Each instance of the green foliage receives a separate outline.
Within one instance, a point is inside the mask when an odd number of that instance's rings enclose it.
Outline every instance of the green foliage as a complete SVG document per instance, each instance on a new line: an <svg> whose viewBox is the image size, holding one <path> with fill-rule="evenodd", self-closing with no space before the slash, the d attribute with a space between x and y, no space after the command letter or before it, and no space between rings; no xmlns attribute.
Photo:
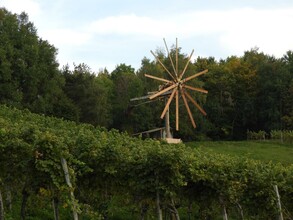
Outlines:
<svg viewBox="0 0 293 220"><path fill-rule="evenodd" d="M182 144L176 145L171 145L151 139L143 140L131 137L124 133L120 133L116 130L108 131L85 124L79 124L50 117L44 117L28 112L0 106L0 122L1 126L0 135L0 176L5 190L9 187L15 198L19 198L22 190L26 190L30 198L39 199L49 202L53 198L58 198L61 212L69 212L71 204L69 197L70 191L74 190L81 211L80 215L85 219L108 218L114 217L117 212L137 219L142 208L149 207L145 215L152 217L151 209L155 206L156 196L159 192L161 205L165 211L175 204L185 208L192 204L194 208L192 212L200 217L209 216L215 218L220 212L221 205L225 204L234 215L239 216L237 207L240 205L246 218L267 219L277 215L276 197L273 191L273 185L277 184L282 194L282 201L289 211L293 211L292 202L292 165L284 166L280 164L266 163L238 157L226 156L188 147ZM65 158L68 163L70 175L74 188L69 188L65 182L60 159ZM48 209L44 207L46 214L37 212L34 208L42 205L28 202L27 214L33 218L41 215L50 216ZM116 204L120 207L120 211L115 208ZM122 197L124 202L119 202Z"/></svg>
<svg viewBox="0 0 293 220"><path fill-rule="evenodd" d="M265 140L266 138L266 132L264 131L260 131L256 132L250 131L248 129L247 134L247 140Z"/></svg>

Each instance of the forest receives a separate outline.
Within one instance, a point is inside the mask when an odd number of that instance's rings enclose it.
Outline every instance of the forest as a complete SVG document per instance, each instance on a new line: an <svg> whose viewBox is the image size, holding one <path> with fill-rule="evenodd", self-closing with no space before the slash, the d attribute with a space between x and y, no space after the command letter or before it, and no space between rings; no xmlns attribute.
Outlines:
<svg viewBox="0 0 293 220"><path fill-rule="evenodd" d="M112 72L102 69L94 73L86 63L75 64L73 70L66 66L59 67L57 60L58 49L37 35L37 29L25 13L19 15L11 13L2 7L0 15L0 103L41 114L58 117L82 123L89 123L95 126L102 126L108 129L114 128L132 134L151 129L164 126L164 121L159 118L164 106L164 100L147 103L130 102L131 98L144 96L153 91L157 91L160 83L145 77L144 74L167 78L169 77L157 61L148 59L144 57L141 61L141 67L137 70L124 63L118 64ZM188 76L207 69L208 73L193 80L191 85L204 88L209 91L207 95L195 93L191 96L206 110L207 116L202 116L199 111L191 106L192 111L198 126L194 130L189 121L187 112L182 103L180 105L180 132L173 130L174 136L187 140L237 140L246 139L247 131L264 131L268 133L273 130L293 130L293 52L289 50L280 58L262 53L256 48L252 48L239 57L231 55L225 59L217 60L212 57L199 57L192 61L184 75ZM165 51L158 48L155 53L163 61L164 65L171 68L170 61ZM179 51L179 68L183 69L188 57ZM170 111L171 127L174 128L174 107L171 103ZM175 56L174 46L170 53Z"/></svg>
<svg viewBox="0 0 293 220"><path fill-rule="evenodd" d="M112 72L104 68L95 73L86 63L75 64L73 70L68 66L60 66L57 60L58 49L48 41L39 37L36 28L26 13L14 14L0 7L0 220L7 219L35 220L40 219L82 219L86 220L111 219L177 219L221 219L221 213L226 213L224 219L264 219L276 219L280 213L279 202L273 187L278 187L285 219L292 219L293 207L293 169L292 164L265 162L244 157L230 156L206 151L183 144L167 144L165 141L131 136L138 132L164 126L164 121L158 119L166 103L159 99L153 102L130 102L132 98L144 96L150 92L158 90L160 84L156 81L146 78L144 74L167 78L165 71L158 62L144 57L138 70L124 63L118 64ZM212 57L199 57L192 61L186 71L186 76L208 69L208 73L193 80L190 85L208 90L208 94L192 93L192 97L206 110L208 116L202 116L198 110L190 105L198 127L193 129L183 104L180 104L180 131L173 130L175 137L179 137L185 141L258 139L267 135L275 138L284 134L292 134L293 126L293 51L288 50L280 59L263 53L256 48L245 51L242 57L232 56L219 60ZM165 66L172 68L166 52L158 48L155 52ZM179 48L179 68L183 69L189 55L181 53ZM174 102L170 108L171 127L174 127ZM173 45L171 56L175 57L175 49Z"/></svg>

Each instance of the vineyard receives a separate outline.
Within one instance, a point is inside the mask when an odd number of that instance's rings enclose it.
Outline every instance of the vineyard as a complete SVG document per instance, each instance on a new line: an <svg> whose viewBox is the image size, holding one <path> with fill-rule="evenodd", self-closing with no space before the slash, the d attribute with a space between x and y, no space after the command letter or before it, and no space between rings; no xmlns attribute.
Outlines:
<svg viewBox="0 0 293 220"><path fill-rule="evenodd" d="M78 219L113 219L220 219L223 212L231 219L275 219L278 215L277 197L273 187L277 184L280 194L284 219L292 219L293 207L293 165L285 166L280 164L266 163L248 159L204 152L200 150L191 148L183 144L171 145L152 139L143 140L139 138L134 138L114 130L108 131L104 129L86 124L80 124L51 117L47 117L3 106L0 106L0 219Z"/></svg>

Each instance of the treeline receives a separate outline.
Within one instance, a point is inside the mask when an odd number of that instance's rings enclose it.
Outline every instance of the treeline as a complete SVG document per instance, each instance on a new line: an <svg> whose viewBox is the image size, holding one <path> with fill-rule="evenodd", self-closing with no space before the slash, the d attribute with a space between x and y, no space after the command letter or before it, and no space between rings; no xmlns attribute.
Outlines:
<svg viewBox="0 0 293 220"><path fill-rule="evenodd" d="M268 163L204 152L184 146L183 144L173 145L151 139L145 140L130 137L124 133L120 133L115 130L108 131L86 124L80 124L51 117L46 117L0 105L0 219L54 219L72 219L71 209L78 213L81 219L164 219L181 219L217 219L223 211L232 219L275 219L278 215L277 197L273 187L278 186L281 197L284 219L291 219L293 210L293 192L292 183L293 167L279 164ZM69 172L65 172L62 167L61 160L67 161ZM66 183L65 176L70 177L71 186Z"/></svg>
<svg viewBox="0 0 293 220"><path fill-rule="evenodd" d="M145 78L144 73L168 79L168 75L157 61L143 58L141 62L141 67L137 70L126 64L119 64L111 73L105 69L95 73L85 64L75 65L73 71L67 66L60 68L56 59L57 49L47 41L38 37L36 29L25 13L19 15L13 14L2 8L0 14L0 103L22 108L26 108L33 112L67 119L77 122L84 122L129 132L130 134L164 126L164 122L159 117L164 107L164 100L158 100L154 102L130 102L130 98L145 96L149 92L158 90L159 83L153 80ZM180 131L173 134L185 140L216 139L245 139L247 130L254 131L262 130L268 133L272 130L293 130L293 52L289 51L281 58L276 58L258 51L258 49L252 49L245 52L242 57L232 56L218 61L211 57L204 58L200 57L192 61L185 75L188 76L208 68L208 73L192 81L190 85L206 88L209 92L206 96L194 92L193 97L207 111L207 117L203 117L196 108L190 105L197 124L197 129L193 129L184 106L180 106ZM164 51L157 49L156 53L168 68L172 69L170 62ZM183 69L188 56L179 51L179 69ZM171 127L174 127L174 107L171 103ZM174 47L171 51L171 55L175 56Z"/></svg>

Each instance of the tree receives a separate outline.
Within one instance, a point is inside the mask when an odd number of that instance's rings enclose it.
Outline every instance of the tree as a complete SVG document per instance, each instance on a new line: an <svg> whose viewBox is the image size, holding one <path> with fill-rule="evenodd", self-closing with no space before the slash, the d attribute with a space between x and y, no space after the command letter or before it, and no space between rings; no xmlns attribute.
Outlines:
<svg viewBox="0 0 293 220"><path fill-rule="evenodd" d="M62 72L65 79L65 84L64 89L65 93L72 101L77 108L79 112L79 121L82 122L108 127L109 127L112 120L111 109L111 104L110 99L112 92L112 83L108 75L108 74L101 72L97 77L86 64L80 64L75 66L73 71L70 71L68 67L65 67Z"/></svg>
<svg viewBox="0 0 293 220"><path fill-rule="evenodd" d="M136 121L136 119L133 115L129 116L128 112L130 104L130 99L136 97L143 96L143 85L141 80L137 76L134 71L134 68L125 64L119 64L116 68L111 74L111 78L113 82L114 87L112 100L113 106L112 113L113 111L113 127L120 130L125 130L131 132L138 130L134 128L137 123L140 123L140 120Z"/></svg>

